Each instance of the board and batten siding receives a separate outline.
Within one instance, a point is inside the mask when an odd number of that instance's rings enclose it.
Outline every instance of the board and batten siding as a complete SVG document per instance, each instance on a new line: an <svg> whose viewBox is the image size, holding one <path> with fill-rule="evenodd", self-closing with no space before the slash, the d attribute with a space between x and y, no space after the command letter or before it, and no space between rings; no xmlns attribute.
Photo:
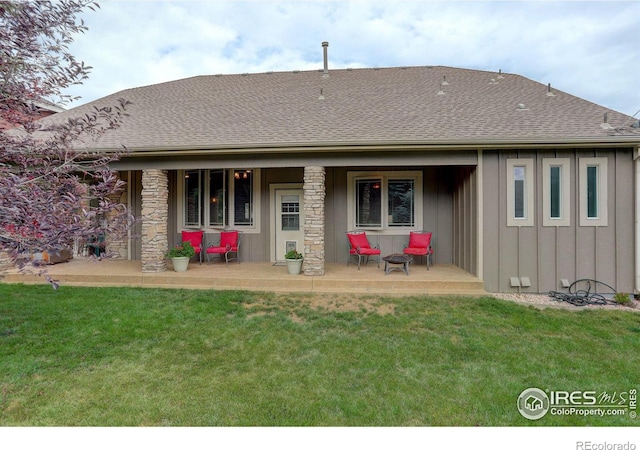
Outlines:
<svg viewBox="0 0 640 450"><path fill-rule="evenodd" d="M531 287L521 287L523 292L546 292L554 290L562 290L561 279L566 279L571 283L580 279L594 279L605 283L622 292L633 292L634 272L634 176L631 149L560 149L532 151L483 151L483 158L483 261L485 289L490 292L517 292L518 288L511 287L510 277L529 277ZM599 226L580 224L580 158L606 158L606 186L607 224ZM544 226L543 193L543 161L548 158L562 158L569 161L570 190L568 210L570 217L568 226ZM533 161L533 211L534 221L533 226L508 226L507 185L509 181L507 160L520 159Z"/></svg>

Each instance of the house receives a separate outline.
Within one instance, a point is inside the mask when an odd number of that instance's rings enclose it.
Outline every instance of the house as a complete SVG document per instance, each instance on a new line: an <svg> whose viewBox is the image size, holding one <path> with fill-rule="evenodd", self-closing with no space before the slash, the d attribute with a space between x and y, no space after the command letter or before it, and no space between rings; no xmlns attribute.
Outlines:
<svg viewBox="0 0 640 450"><path fill-rule="evenodd" d="M525 401L525 405L530 411L534 412L543 409L544 406L542 400L532 395L530 395Z"/></svg>
<svg viewBox="0 0 640 450"><path fill-rule="evenodd" d="M241 260L265 262L282 260L286 250L295 247L305 254L303 272L309 276L323 276L325 263L347 263L347 230L361 229L388 254L402 251L411 230L433 231L434 264L453 264L482 279L488 292L544 292L561 288L562 280L597 279L625 292L640 291L640 130L636 119L516 74L436 66L328 70L326 44L323 70L200 76L126 90L59 114L62 118L81 114L87 109L116 103L117 97L130 100L129 115L120 129L103 135L91 148L107 151L126 146L131 152L113 167L128 184L127 203L141 220L139 240L121 244L122 258L141 259L143 272L166 271L165 250L179 241L182 229L203 229L210 243L222 229L242 230Z"/></svg>
<svg viewBox="0 0 640 450"><path fill-rule="evenodd" d="M43 99L39 101L28 104L30 105L22 104L29 109L32 117L35 120L46 117L64 111L63 107ZM7 130L16 127L16 117L12 117L12 114L18 114L20 118L24 119L27 116L23 113L19 113L14 111L8 111L0 111L0 131Z"/></svg>

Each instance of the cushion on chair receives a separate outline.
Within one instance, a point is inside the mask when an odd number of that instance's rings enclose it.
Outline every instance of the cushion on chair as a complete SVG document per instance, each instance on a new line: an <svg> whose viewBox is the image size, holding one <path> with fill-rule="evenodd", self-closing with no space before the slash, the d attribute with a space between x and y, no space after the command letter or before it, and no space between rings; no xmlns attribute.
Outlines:
<svg viewBox="0 0 640 450"><path fill-rule="evenodd" d="M356 234L347 234L352 249L360 248L361 250L366 249L371 247L365 233L360 233Z"/></svg>
<svg viewBox="0 0 640 450"><path fill-rule="evenodd" d="M429 247L431 238L433 233L420 233L410 232L410 236L408 248L423 248L425 249Z"/></svg>
<svg viewBox="0 0 640 450"><path fill-rule="evenodd" d="M370 255L378 255L382 252L378 249L370 248L360 248L358 252L356 249L351 249L350 252L351 254Z"/></svg>
<svg viewBox="0 0 640 450"><path fill-rule="evenodd" d="M407 254L419 256L423 256L428 254L428 249L426 248L418 248L408 247L403 250L403 254Z"/></svg>
<svg viewBox="0 0 640 450"><path fill-rule="evenodd" d="M230 231L228 232L221 232L220 241L220 246L225 248L228 246L231 248L237 248L238 236L238 231Z"/></svg>
<svg viewBox="0 0 640 450"><path fill-rule="evenodd" d="M201 231L182 231L182 242L189 242L194 248L196 253L199 253L201 250L201 246L204 232L200 230Z"/></svg>
<svg viewBox="0 0 640 450"><path fill-rule="evenodd" d="M206 253L211 254L223 254L227 252L227 248L225 247L209 247L206 249Z"/></svg>

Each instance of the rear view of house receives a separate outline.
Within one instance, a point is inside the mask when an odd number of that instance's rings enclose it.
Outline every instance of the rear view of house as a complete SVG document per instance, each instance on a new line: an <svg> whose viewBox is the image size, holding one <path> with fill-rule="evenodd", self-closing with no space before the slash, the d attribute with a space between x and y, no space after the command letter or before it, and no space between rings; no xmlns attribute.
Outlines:
<svg viewBox="0 0 640 450"><path fill-rule="evenodd" d="M277 262L292 248L304 253L304 274L322 277L325 263L347 263L349 251L345 232L364 229L385 255L402 251L411 231L432 231L433 264L453 264L482 279L488 292L530 291L544 292L561 288L563 280L594 278L627 292L640 290L639 211L640 173L639 158L640 132L637 120L516 74L436 66L329 70L326 58L323 70L201 76L126 90L44 120L79 115L92 106L112 104L119 97L132 102L122 128L101 137L91 148L107 152L125 145L131 152L113 167L128 184L127 202L140 219L140 240L118 243L122 258L141 259L144 272L166 271L165 253L168 246L177 243L183 230L202 229L209 243L224 229L242 231L241 261Z"/></svg>

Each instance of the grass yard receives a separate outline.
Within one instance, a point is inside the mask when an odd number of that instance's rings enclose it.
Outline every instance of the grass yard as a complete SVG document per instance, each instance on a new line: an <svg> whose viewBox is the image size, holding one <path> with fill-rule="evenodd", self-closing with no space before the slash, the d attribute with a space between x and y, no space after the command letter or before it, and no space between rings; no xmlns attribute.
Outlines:
<svg viewBox="0 0 640 450"><path fill-rule="evenodd" d="M515 406L521 391L532 386L545 390L627 392L640 386L640 313L597 310L582 311L540 310L490 298L418 297L406 298L282 295L233 291L91 288L0 285L0 426L538 426L592 425L637 426L640 422L629 417L560 416L548 414L537 422L523 418Z"/></svg>

